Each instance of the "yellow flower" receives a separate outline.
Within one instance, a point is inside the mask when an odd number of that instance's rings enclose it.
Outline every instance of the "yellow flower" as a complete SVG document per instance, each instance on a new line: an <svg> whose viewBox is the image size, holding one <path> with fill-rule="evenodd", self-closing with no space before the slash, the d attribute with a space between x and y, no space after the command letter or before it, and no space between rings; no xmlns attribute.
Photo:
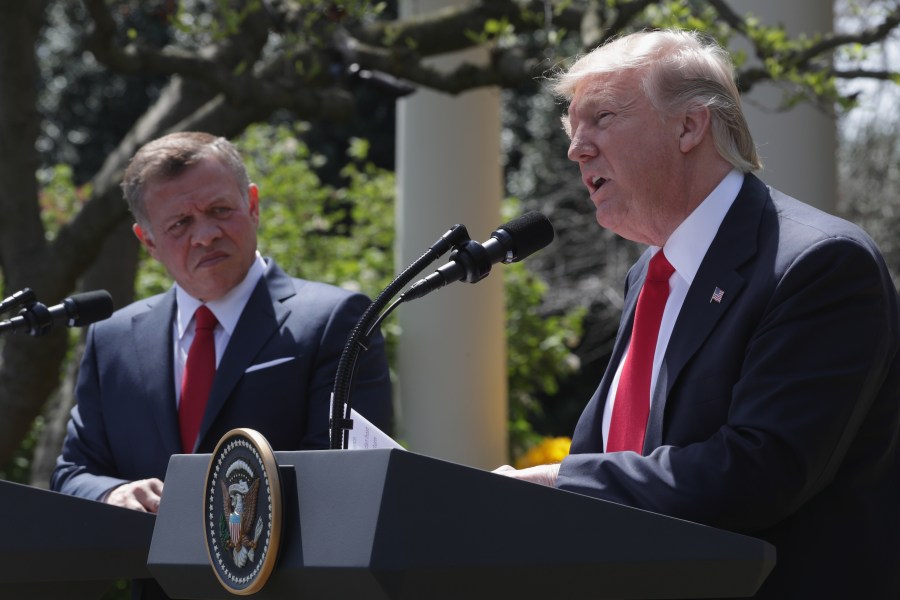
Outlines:
<svg viewBox="0 0 900 600"><path fill-rule="evenodd" d="M559 463L568 455L571 443L571 439L567 437L545 437L539 443L532 447L521 457L516 461L515 468L521 469L537 465Z"/></svg>

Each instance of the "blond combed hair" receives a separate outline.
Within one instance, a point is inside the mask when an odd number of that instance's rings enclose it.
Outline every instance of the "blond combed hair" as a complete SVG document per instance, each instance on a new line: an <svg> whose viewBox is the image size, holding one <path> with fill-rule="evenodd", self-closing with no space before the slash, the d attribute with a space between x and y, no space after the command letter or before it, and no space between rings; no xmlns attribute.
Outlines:
<svg viewBox="0 0 900 600"><path fill-rule="evenodd" d="M720 156L738 170L745 173L757 171L763 167L743 112L734 74L734 67L729 53L711 38L698 32L674 29L666 29L634 33L613 39L580 58L568 69L553 76L553 90L561 97L571 101L579 84L587 78L597 75L635 71L639 72L642 89L653 106L662 114L671 114L700 106L706 106L710 110L713 141Z"/></svg>

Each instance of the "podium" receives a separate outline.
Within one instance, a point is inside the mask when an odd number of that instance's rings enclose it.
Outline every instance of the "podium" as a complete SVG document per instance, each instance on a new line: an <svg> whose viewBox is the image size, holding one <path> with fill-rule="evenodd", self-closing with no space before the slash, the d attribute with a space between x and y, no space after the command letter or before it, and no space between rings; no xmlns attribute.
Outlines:
<svg viewBox="0 0 900 600"><path fill-rule="evenodd" d="M413 453L387 450L275 452L281 479L284 514L279 561L265 586L253 598L416 600L514 598L521 600L569 599L746 597L754 594L775 564L775 549L765 541L560 490L553 489ZM172 598L209 599L235 598L217 582L206 549L203 522L203 494L210 455L174 455L169 463L165 490L149 550L148 569Z"/></svg>
<svg viewBox="0 0 900 600"><path fill-rule="evenodd" d="M0 480L0 506L2 513L3 542L0 546L0 597L21 600L95 599L100 597L113 581L120 579L149 578L147 558L156 520L155 516L37 488Z"/></svg>

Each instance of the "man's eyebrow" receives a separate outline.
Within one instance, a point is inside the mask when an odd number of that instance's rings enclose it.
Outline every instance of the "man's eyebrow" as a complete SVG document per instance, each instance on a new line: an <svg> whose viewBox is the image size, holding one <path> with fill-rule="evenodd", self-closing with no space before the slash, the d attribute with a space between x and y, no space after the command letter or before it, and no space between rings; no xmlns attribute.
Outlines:
<svg viewBox="0 0 900 600"><path fill-rule="evenodd" d="M188 214L185 210L178 210L162 216L162 220L165 221L177 220L182 218Z"/></svg>
<svg viewBox="0 0 900 600"><path fill-rule="evenodd" d="M621 108L622 104L617 95L612 92L609 88L604 88L582 98L580 109L585 112L590 113L595 111L602 107L612 110L617 110Z"/></svg>

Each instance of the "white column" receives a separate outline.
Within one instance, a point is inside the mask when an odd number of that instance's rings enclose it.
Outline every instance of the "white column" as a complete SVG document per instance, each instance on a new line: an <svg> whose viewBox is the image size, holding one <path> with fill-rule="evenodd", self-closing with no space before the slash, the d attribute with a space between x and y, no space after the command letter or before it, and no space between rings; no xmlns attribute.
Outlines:
<svg viewBox="0 0 900 600"><path fill-rule="evenodd" d="M837 134L835 121L819 109L805 102L785 111L778 110L783 97L782 89L771 83L757 85L743 100L746 115L764 164L764 170L759 174L764 181L783 192L832 213L836 204L836 162ZM833 4L827 0L733 0L732 7L738 14L752 13L760 19L763 25L783 24L791 38L803 34L830 33L833 29ZM734 45L748 51L748 56L753 56L747 45Z"/></svg>
<svg viewBox="0 0 900 600"><path fill-rule="evenodd" d="M399 400L398 435L416 452L482 468L492 468L507 461L507 394L505 314L501 267L495 267L489 276L474 286L461 281L397 309L401 332L397 364ZM422 89L398 103L397 128L397 236L398 270L407 267L456 222L467 226L471 238L482 243L499 223L502 188L500 153L500 90L491 87L453 96ZM459 2L436 0L403 0L399 7L404 17L427 13ZM465 60L472 62L486 59L485 51L477 50L438 58L430 64L449 69ZM447 261L443 256L423 276Z"/></svg>

